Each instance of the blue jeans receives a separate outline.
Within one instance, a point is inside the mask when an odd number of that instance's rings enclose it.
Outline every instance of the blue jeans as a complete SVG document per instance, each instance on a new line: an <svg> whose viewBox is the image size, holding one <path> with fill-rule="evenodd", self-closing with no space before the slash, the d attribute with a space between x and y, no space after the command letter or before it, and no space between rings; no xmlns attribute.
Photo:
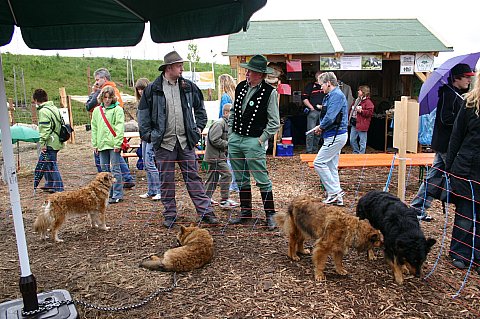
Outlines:
<svg viewBox="0 0 480 319"><path fill-rule="evenodd" d="M144 169L146 173L148 188L148 196L154 196L160 193L160 175L155 163L155 156L152 143L148 143L142 140L142 150L144 165Z"/></svg>
<svg viewBox="0 0 480 319"><path fill-rule="evenodd" d="M338 173L338 167L339 157L341 150L346 143L349 135L345 133L335 136L324 138L324 142L317 155L314 161L314 168L319 176L326 190L328 195L338 194L342 191Z"/></svg>
<svg viewBox="0 0 480 319"><path fill-rule="evenodd" d="M58 150L54 150L50 147L47 147L46 153L47 155L47 160L46 164L44 168L45 174L44 172L45 182L45 188L52 188L55 192L59 192L64 190L64 185L60 174L58 169L57 162L57 156Z"/></svg>
<svg viewBox="0 0 480 319"><path fill-rule="evenodd" d="M227 164L229 168L232 178L229 188L230 191L239 191L239 188L236 182L232 166L231 165L230 160L231 159L227 158Z"/></svg>
<svg viewBox="0 0 480 319"><path fill-rule="evenodd" d="M124 183L134 183L134 180L131 174L127 163L126 163L124 158L120 156L121 160L120 161L120 167ZM102 170L100 164L100 159L98 154L94 152L94 154L95 164L98 172L102 172Z"/></svg>
<svg viewBox="0 0 480 319"><path fill-rule="evenodd" d="M354 155L355 154L365 154L367 142L367 132L365 131L359 131L353 126L351 127L350 136L350 143L352 147ZM359 142L357 142L357 138L359 138Z"/></svg>
<svg viewBox="0 0 480 319"><path fill-rule="evenodd" d="M122 175L120 167L120 161L122 158L119 152L115 152L112 148L107 150L99 151L100 166L103 172L109 172L111 171L113 175L116 180L113 185L110 191L110 198L119 199L123 198L123 182Z"/></svg>
<svg viewBox="0 0 480 319"><path fill-rule="evenodd" d="M411 206L417 209L417 215L422 216L426 215L425 211L430 207L432 202L434 198L427 193L427 185L435 179L444 174L447 153L436 153L432 165L432 167L428 170L426 178L427 183L423 182L422 183L415 197L411 202ZM428 187L431 189L436 188L433 185Z"/></svg>
<svg viewBox="0 0 480 319"><path fill-rule="evenodd" d="M318 150L318 146L320 139L320 135L314 134L314 131L306 136L306 152L309 153L316 153ZM308 114L307 117L307 131L313 128L317 125L319 124L320 115L320 111L315 110L311 110Z"/></svg>

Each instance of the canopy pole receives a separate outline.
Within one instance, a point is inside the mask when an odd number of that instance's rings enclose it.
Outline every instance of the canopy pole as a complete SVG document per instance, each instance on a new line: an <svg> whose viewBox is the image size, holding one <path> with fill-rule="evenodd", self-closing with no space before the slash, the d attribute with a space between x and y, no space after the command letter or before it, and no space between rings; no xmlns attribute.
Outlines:
<svg viewBox="0 0 480 319"><path fill-rule="evenodd" d="M20 285L20 290L23 297L24 309L27 311L38 310L37 287L35 278L31 272L29 261L25 234L18 185L17 173L14 160L14 156L10 128L8 121L8 109L5 88L2 59L0 54L0 128L2 132L2 146L6 177L9 189L11 207L13 215L15 232L21 272Z"/></svg>

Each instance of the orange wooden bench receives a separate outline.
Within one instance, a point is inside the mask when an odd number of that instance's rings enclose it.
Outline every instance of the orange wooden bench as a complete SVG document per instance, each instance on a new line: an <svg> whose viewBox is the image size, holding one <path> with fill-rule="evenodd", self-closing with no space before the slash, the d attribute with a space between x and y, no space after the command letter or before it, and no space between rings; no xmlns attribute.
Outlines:
<svg viewBox="0 0 480 319"><path fill-rule="evenodd" d="M121 152L121 156L125 158L137 157L139 156L135 153L137 152ZM203 155L205 154L205 150L196 150L195 152L197 156Z"/></svg>
<svg viewBox="0 0 480 319"><path fill-rule="evenodd" d="M338 167L341 168L376 167L390 167L395 154L381 153L371 153L369 154L340 154L339 163ZM407 166L432 166L435 154L433 153L418 153L416 154L407 154L405 157ZM313 162L317 154L300 154L300 161L307 162L309 167L313 169ZM399 164L398 154L394 162L394 166L398 166Z"/></svg>

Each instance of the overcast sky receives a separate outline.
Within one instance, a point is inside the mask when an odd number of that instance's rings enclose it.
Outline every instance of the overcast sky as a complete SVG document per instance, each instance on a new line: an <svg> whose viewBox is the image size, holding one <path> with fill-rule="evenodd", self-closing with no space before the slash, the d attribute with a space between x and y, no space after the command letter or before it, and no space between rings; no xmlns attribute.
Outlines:
<svg viewBox="0 0 480 319"><path fill-rule="evenodd" d="M480 51L480 32L478 28L478 15L480 11L480 0L466 0L460 2L431 0L405 0L401 1L359 0L324 1L318 0L268 0L267 5L254 14L251 20L286 20L332 18L417 18L447 45L452 46L456 50L452 53L441 53L435 62L436 66L451 56ZM135 59L162 59L167 52L176 49L185 59L188 52L187 48L189 41L166 44L156 44L151 41L148 28L141 42L136 47L112 48L103 48L59 51L55 50L43 51L30 49L24 44L20 33L17 28L12 42L8 45L0 48L0 52L40 55L41 54L54 55L58 52L61 56L101 56L122 58L130 56ZM221 52L227 51L227 35L213 38L192 40L197 44L202 62L228 63L228 58L222 56Z"/></svg>

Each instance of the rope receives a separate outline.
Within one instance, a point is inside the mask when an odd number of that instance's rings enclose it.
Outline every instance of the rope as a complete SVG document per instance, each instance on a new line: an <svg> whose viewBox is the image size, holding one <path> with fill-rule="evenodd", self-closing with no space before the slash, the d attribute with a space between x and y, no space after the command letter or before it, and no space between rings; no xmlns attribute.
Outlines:
<svg viewBox="0 0 480 319"><path fill-rule="evenodd" d="M396 153L394 153L394 155L392 159L392 161L389 172L387 180L384 188L383 191L388 192L389 186L390 185L393 172L395 159L396 157Z"/></svg>

